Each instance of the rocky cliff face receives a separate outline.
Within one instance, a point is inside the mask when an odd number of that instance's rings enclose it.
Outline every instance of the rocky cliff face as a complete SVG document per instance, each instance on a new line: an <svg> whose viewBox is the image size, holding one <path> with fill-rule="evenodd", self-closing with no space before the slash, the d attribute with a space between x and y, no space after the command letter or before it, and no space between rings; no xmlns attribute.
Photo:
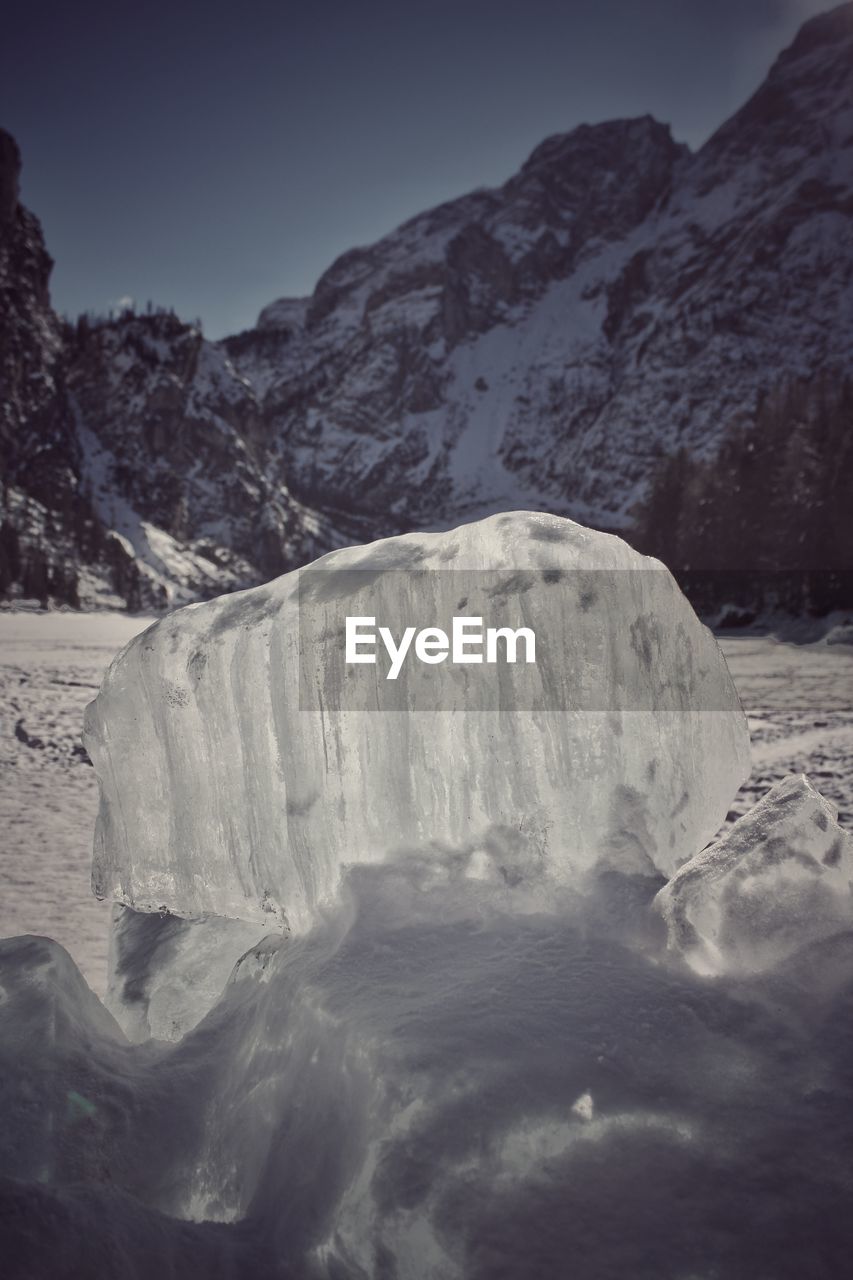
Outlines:
<svg viewBox="0 0 853 1280"><path fill-rule="evenodd" d="M160 592L165 602L219 591L277 575L334 541L325 519L293 500L285 484L266 479L264 423L255 389L236 373L224 348L205 341L199 330L164 312L137 317L129 313L105 325L81 322L67 339L66 383L80 443L82 480L104 527L114 530L137 561L150 592Z"/></svg>
<svg viewBox="0 0 853 1280"><path fill-rule="evenodd" d="M274 304L263 312L256 332L228 345L240 370L259 387L271 436L281 441L281 463L307 501L319 494L381 522L427 524L477 507L548 501L545 470L555 442L546 441L527 484L509 453L515 431L540 434L535 399L552 396L551 377L540 372L547 345L591 324L578 306L593 260L626 242L668 192L684 150L672 141L668 129L647 118L583 128L541 144L516 176L498 191L479 191L417 217L374 246L346 254L322 277L308 304ZM271 334L288 333L272 369L265 361Z"/></svg>
<svg viewBox="0 0 853 1280"><path fill-rule="evenodd" d="M19 202L20 153L13 138L0 129L0 469L3 485L0 531L0 592L9 588L13 580L25 581L29 590L42 595L58 584L77 557L70 531L75 518L82 519L76 473L76 443L62 379L62 329L50 305L48 285L52 262L45 248L39 222ZM54 582L48 581L52 567Z"/></svg>
<svg viewBox="0 0 853 1280"><path fill-rule="evenodd" d="M18 202L20 156L16 143L9 134L0 131L0 380L0 440L5 476L37 488L59 477L48 474L48 455L67 446L68 428L58 376L62 345L59 325L50 305L48 285L52 262L46 251L37 219Z"/></svg>
<svg viewBox="0 0 853 1280"><path fill-rule="evenodd" d="M650 117L583 127L545 141L501 188L477 191L417 216L372 246L353 250L332 264L309 299L281 299L264 309L255 328L216 344L165 313L62 328L46 299L49 264L35 220L16 202L17 160L10 138L1 149L4 413L2 439L6 483L30 505L74 493L78 523L94 520L111 550L107 576L127 599L129 580L151 604L204 595L272 575L336 543L449 522L512 507L545 508L605 527L628 529L661 456L682 448L697 457L712 457L726 428L753 423L764 396L784 379L840 376L851 367L853 336L853 4L808 21L753 98L694 155Z"/></svg>
<svg viewBox="0 0 853 1280"><path fill-rule="evenodd" d="M205 341L198 331L165 311L95 323L84 317L73 327L60 321L51 308L48 287L51 267L39 223L18 201L20 158L14 139L0 131L0 443L3 483L0 535L0 593L75 603L159 608L274 576L335 540L326 520L293 499L284 484L266 479L264 425L256 392L234 369L224 349Z"/></svg>

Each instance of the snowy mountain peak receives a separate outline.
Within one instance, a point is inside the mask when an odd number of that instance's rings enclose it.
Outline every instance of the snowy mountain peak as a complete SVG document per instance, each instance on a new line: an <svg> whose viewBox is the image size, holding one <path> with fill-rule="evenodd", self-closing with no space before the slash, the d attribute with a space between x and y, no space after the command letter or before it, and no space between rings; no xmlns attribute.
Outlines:
<svg viewBox="0 0 853 1280"><path fill-rule="evenodd" d="M257 329L288 330L295 331L304 327L309 300L305 298L281 298L263 308L258 317Z"/></svg>
<svg viewBox="0 0 853 1280"><path fill-rule="evenodd" d="M582 124L568 132L550 136L536 147L521 167L521 173L526 174L538 169L565 169L581 163L590 168L606 168L607 161L630 149L673 145L670 127L647 114L637 118L615 119L592 125Z"/></svg>
<svg viewBox="0 0 853 1280"><path fill-rule="evenodd" d="M786 377L844 365L853 342L847 290L853 262L848 203L853 190L850 10L849 6L808 24L753 98L695 154L673 140L669 128L648 116L583 126L545 140L502 187L474 192L411 219L379 242L341 256L318 282L301 341L271 370L246 336L238 360L245 377L263 379L263 411L282 448L282 477L309 503L331 502L376 521L378 533L406 524L436 524L508 505L543 505L607 527L626 527L660 456L680 446L705 455L733 420L751 421L764 394ZM820 275L831 252L832 278Z"/></svg>
<svg viewBox="0 0 853 1280"><path fill-rule="evenodd" d="M610 529L631 529L663 459L682 450L694 460L712 459L730 430L749 431L767 398L792 380L842 379L853 351L853 4L809 20L754 95L695 153L674 141L668 127L649 116L581 126L546 139L502 186L476 190L415 216L373 244L352 249L330 264L309 299L282 298L263 308L256 327L214 344L174 318L125 317L63 333L46 299L50 265L36 221L17 205L17 152L11 139L1 143L0 256L6 322L3 446L11 488L6 520L46 547L51 539L50 504L63 492L81 529L95 519L162 602L265 577L337 542L447 525L507 508L546 509Z"/></svg>
<svg viewBox="0 0 853 1280"><path fill-rule="evenodd" d="M848 4L808 21L790 46L780 54L762 85L746 104L710 138L700 153L704 167L711 163L732 168L752 158L758 176L766 179L768 165L785 165L788 177L796 177L799 161L806 163L839 148L842 164L846 159L849 176L849 148L853 133L853 5Z"/></svg>
<svg viewBox="0 0 853 1280"><path fill-rule="evenodd" d="M774 67L774 71L780 66L809 56L816 50L839 52L843 45L853 43L853 4L845 3L818 14L804 22L791 45L780 55Z"/></svg>

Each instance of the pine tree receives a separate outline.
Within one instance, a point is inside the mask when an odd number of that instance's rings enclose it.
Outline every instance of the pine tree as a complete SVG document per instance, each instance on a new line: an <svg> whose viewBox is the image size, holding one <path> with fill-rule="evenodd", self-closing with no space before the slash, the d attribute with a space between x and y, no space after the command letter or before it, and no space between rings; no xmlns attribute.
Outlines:
<svg viewBox="0 0 853 1280"><path fill-rule="evenodd" d="M22 576L22 590L25 598L37 599L44 609L48 605L50 592L48 559L43 549L39 545L30 548L26 556Z"/></svg>
<svg viewBox="0 0 853 1280"><path fill-rule="evenodd" d="M5 566L7 584L2 589L7 592L8 587L20 580L21 572L21 557L19 535L11 521L7 518L0 523L0 558Z"/></svg>
<svg viewBox="0 0 853 1280"><path fill-rule="evenodd" d="M735 424L725 432L715 457L705 461L692 458L683 451L662 458L637 521L636 540L640 549L658 556L676 572L701 608L709 598L741 598L759 609L766 604L816 612L853 604L853 522L848 511L853 485L853 382L827 372L812 381L789 381L764 396L751 425Z"/></svg>

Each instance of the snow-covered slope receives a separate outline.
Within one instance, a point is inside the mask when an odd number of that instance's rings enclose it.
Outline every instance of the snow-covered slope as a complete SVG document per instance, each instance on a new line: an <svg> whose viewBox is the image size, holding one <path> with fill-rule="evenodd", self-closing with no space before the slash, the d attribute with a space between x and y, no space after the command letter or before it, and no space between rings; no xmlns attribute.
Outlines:
<svg viewBox="0 0 853 1280"><path fill-rule="evenodd" d="M478 191L414 218L375 245L346 254L322 277L310 301L273 304L262 313L257 330L229 348L242 372L257 385L282 472L297 493L370 513L379 524L423 524L508 505L543 505L613 527L625 525L659 455L679 445L708 452L732 420L750 421L761 394L784 378L850 366L853 342L853 7L848 5L808 22L754 97L694 155L674 143L667 128L648 118L587 126L544 142L502 189ZM270 362L271 336L280 331L287 336Z"/></svg>

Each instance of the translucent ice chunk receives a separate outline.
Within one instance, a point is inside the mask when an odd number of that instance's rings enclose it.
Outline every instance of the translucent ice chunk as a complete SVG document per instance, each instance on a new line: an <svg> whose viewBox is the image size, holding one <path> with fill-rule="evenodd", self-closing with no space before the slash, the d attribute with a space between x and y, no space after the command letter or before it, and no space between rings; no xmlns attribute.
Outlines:
<svg viewBox="0 0 853 1280"><path fill-rule="evenodd" d="M723 837L684 865L654 899L667 925L670 949L679 950L698 973L753 972L768 969L804 946L853 928L853 839L837 825L835 807L816 791L805 776L789 776L773 786L756 806L737 821Z"/></svg>
<svg viewBox="0 0 853 1280"><path fill-rule="evenodd" d="M261 940L266 929L260 924L217 917L190 920L159 913L137 913L130 908L115 905L111 925L108 987L105 1004L130 1040L136 1042L148 1039L178 1040L204 1017L223 991L237 961Z"/></svg>
<svg viewBox="0 0 853 1280"><path fill-rule="evenodd" d="M141 910L195 917L214 914L302 932L338 886L342 864L372 862L428 842L483 852L507 878L535 871L566 883L598 868L667 876L713 836L750 764L745 719L720 650L665 569L616 538L552 516L513 512L442 533L412 534L342 551L262 587L179 610L136 638L115 661L87 714L86 743L102 786L93 871L96 892ZM454 616L477 618L484 627L527 628L536 635L535 662L427 663L410 653L398 681L390 681L382 652L374 665L346 665L343 626L347 616L370 617L399 639L407 627L450 627Z"/></svg>

